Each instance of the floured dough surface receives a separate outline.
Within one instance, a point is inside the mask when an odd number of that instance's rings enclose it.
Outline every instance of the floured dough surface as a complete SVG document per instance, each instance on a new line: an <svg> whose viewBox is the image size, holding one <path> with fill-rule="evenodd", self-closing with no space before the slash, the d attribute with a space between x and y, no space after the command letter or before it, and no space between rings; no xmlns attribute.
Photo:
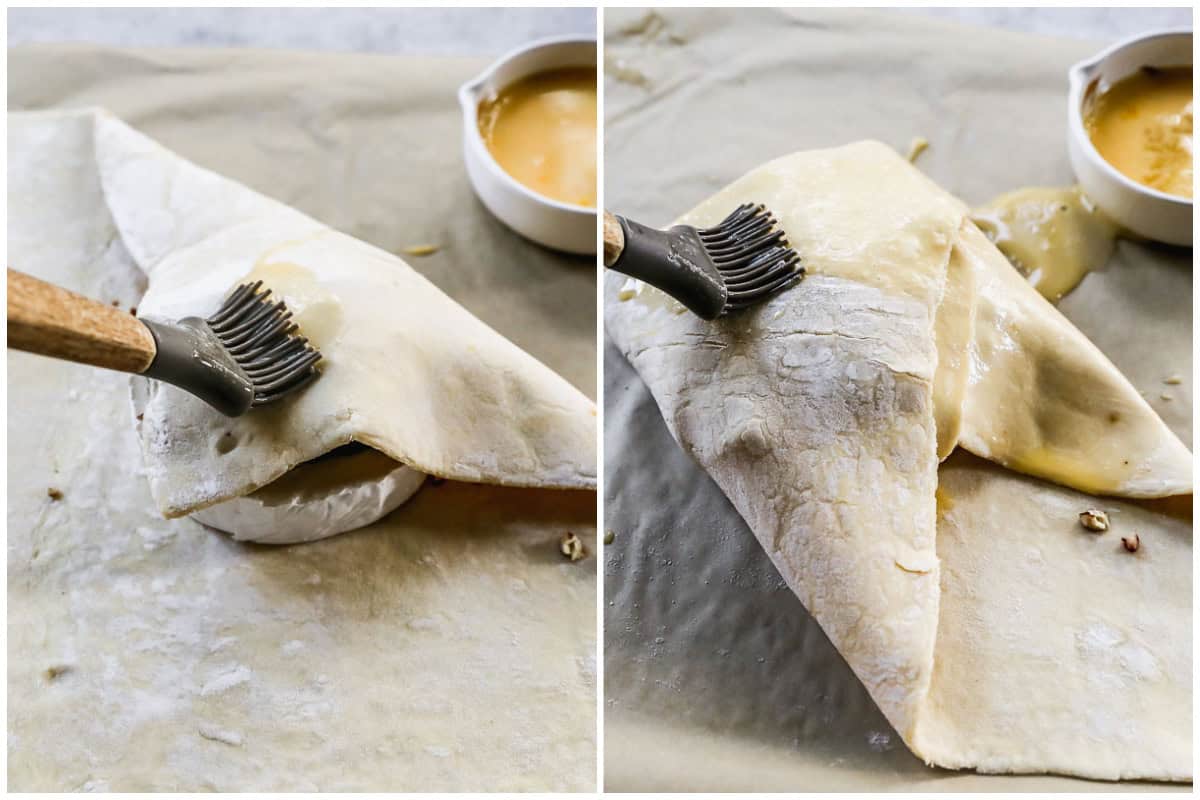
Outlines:
<svg viewBox="0 0 1200 800"><path fill-rule="evenodd" d="M1059 771L1094 777L1187 778L1191 765L1175 750L1147 755L1154 744L1086 750L1072 741L1079 727L1030 727L989 749L970 743L1004 729L1003 716L1033 711L1039 696L1015 691L1024 680L1045 679L1045 664L1014 646L1016 632L1051 638L1059 634L1052 620L1071 583L1056 582L992 640L987 669L1012 673L1012 679L981 686L965 671L943 671L973 645L969 638L940 637L941 612L987 636L982 617L959 600L1024 594L1020 570L979 570L986 592L959 579L970 559L955 559L955 575L945 575L936 516L938 461L958 444L987 441L992 459L1083 489L1156 497L1191 491L1191 456L1111 363L1006 264L1016 281L1006 280L959 204L881 144L861 143L841 148L795 154L754 169L681 220L710 225L741 202L762 202L774 212L810 273L801 284L744 314L709 325L683 313L647 286L630 296L611 275L606 290L606 329L648 385L672 433L723 489L779 569L911 749L933 763L992 771ZM1063 497L1079 503L1080 494L1027 479L1029 508L1014 516L1024 541L1069 531L1086 537ZM1156 701L1113 709L1114 718L1180 739L1188 733L1158 700L1190 708L1190 685L1172 671L1153 689ZM1132 569L1103 561L1131 554L1093 549L1073 565L1113 598L1128 598L1140 591ZM1148 643L1170 661L1190 661L1190 649L1176 646L1190 627L1190 607L1172 596L1159 625L1178 634ZM936 697L975 689L992 693L987 702L951 704L954 736L933 743L926 721ZM1088 670L1080 659L1062 664L1072 709L1104 702L1098 683L1066 679L1067 672ZM1175 521L1150 513L1142 521L1154 537L1171 537L1171 550L1187 546ZM968 530L981 537L1004 523L993 518ZM980 413L988 394L1006 416ZM1052 379L1064 375L1087 378L1085 388ZM980 501L979 514L994 514L1004 506ZM1039 749L1027 751L1021 736L1039 738ZM1065 558L1073 545L1060 541L1053 554ZM1169 577L1163 591L1177 593L1181 582Z"/></svg>
<svg viewBox="0 0 1200 800"><path fill-rule="evenodd" d="M938 553L942 564L942 595L933 681L914 745L935 764L952 768L973 767L986 772L1064 772L1105 779L1191 780L1191 643L1192 534L1189 513L1175 515L1122 500L1099 499L1007 471L959 451L939 469ZM1079 511L1098 505L1108 513L1114 528L1102 536L1084 532L1078 521ZM1125 552L1120 537L1137 532L1142 543L1136 554Z"/></svg>
<svg viewBox="0 0 1200 800"><path fill-rule="evenodd" d="M800 197L819 198L808 214L780 218L794 246L809 254L806 264L825 262L838 267L836 276L814 274L804 280L805 302L794 302L797 293L785 293L764 304L748 324L744 315L709 323L653 304L650 293L610 305L610 332L654 391L671 430L723 487L791 585L852 663L857 657L866 667L859 673L894 726L909 731L928 679L937 615L937 560L934 552L932 492L936 489L936 447L932 387L937 362L931 327L961 209L954 201L924 190L924 178L888 156L883 146L865 143L838 152L776 162L705 204L682 221L703 226L721 220L731 196L779 192L795 202L772 204L772 210L796 207ZM861 196L841 190L841 181L875 181L881 169L889 177L867 205L840 204ZM898 277L887 291L850 280L863 263ZM867 212L881 223L874 229L859 222ZM888 625L863 625L864 619L888 618ZM829 576L818 583L800 576Z"/></svg>

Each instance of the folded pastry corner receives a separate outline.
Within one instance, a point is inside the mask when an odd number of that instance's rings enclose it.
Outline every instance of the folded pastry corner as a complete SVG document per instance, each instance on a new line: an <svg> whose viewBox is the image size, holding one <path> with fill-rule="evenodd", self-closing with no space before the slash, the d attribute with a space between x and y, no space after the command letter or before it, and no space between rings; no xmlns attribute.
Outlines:
<svg viewBox="0 0 1200 800"><path fill-rule="evenodd" d="M1190 606L1175 596L1190 583L1190 531L1128 503L1119 506L1161 534L1163 555L1131 564L1098 538L1077 536L1080 492L1147 498L1191 491L1191 455L1098 349L1021 278L969 220L965 207L881 143L861 142L839 148L798 153L763 164L682 217L685 224L710 225L742 202L763 203L773 211L808 270L802 284L741 315L708 323L679 311L652 288L606 279L606 330L647 384L673 435L723 489L778 568L912 750L931 763L991 771L1057 771L1097 777L1187 778L1191 764L1167 738L1188 739L1191 727L1163 709L1190 706L1190 679L1174 668L1190 660ZM1134 701L1110 704L1107 684L1153 678L1154 709ZM1159 630L1170 635L1144 636L1144 583L1158 574ZM1094 641L1130 642L1129 663L1111 660ZM964 470L956 445L992 460ZM1072 600L1077 593L1112 598L1089 607ZM1083 709L1108 703L1115 709L1103 720ZM1037 582L1038 603L1022 606L1030 581ZM1080 736L1105 740L1089 753ZM1070 713L1081 713L1088 723L1063 724ZM1046 484L999 466L1063 484ZM1064 700L1051 688L1060 676Z"/></svg>
<svg viewBox="0 0 1200 800"><path fill-rule="evenodd" d="M181 516L254 492L300 465L356 441L415 471L455 480L514 486L591 489L596 483L596 416L594 403L557 374L487 326L394 255L336 231L283 204L181 158L108 113L95 109L12 116L16 124L68 127L91 135L63 144L53 137L29 135L13 157L57 164L64 177L45 190L65 194L82 181L99 182L102 191L81 213L114 228L117 242L147 276L149 286L137 309L140 316L169 320L210 315L237 284L258 279L289 306L301 330L323 353L322 377L297 396L236 419L226 418L173 385L150 384L138 428L152 494L165 516Z"/></svg>

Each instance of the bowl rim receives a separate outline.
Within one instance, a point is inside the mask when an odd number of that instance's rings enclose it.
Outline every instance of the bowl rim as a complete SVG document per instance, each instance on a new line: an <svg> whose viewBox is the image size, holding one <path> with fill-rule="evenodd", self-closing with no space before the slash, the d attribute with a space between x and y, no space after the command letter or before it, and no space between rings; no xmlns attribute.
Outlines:
<svg viewBox="0 0 1200 800"><path fill-rule="evenodd" d="M1083 112L1084 90L1088 83L1088 73L1117 53L1135 44L1154 39L1182 36L1193 37L1192 28L1165 28L1140 33L1118 41L1090 57L1076 63L1068 69L1069 92L1068 105L1070 134L1080 145L1084 155L1093 165L1124 188L1146 197L1183 207L1193 207L1193 199L1170 194L1139 183L1118 170L1099 153L1083 125Z"/></svg>
<svg viewBox="0 0 1200 800"><path fill-rule="evenodd" d="M537 39L511 49L502 55L480 73L461 85L458 90L458 98L466 129L467 144L489 171L510 189L528 198L551 208L569 213L596 216L596 208L561 201L542 195L519 182L500 166L486 146L478 129L478 102L474 93L503 66L532 51L562 44L589 44L598 49L597 35L579 34L566 34ZM599 88L599 54L597 49L597 88Z"/></svg>

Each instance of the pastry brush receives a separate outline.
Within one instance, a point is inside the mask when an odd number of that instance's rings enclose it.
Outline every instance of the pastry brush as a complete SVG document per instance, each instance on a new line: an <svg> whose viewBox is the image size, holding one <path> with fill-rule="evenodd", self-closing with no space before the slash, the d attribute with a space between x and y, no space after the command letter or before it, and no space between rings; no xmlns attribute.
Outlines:
<svg viewBox="0 0 1200 800"><path fill-rule="evenodd" d="M701 318L709 320L760 302L790 286L805 274L799 255L791 248L772 214L763 205L744 204L715 226L701 229L681 224L662 232L605 211L604 218L604 260L607 267L650 284L669 294Z"/></svg>
<svg viewBox="0 0 1200 800"><path fill-rule="evenodd" d="M271 302L269 289L263 290L261 281L243 284L229 294L218 311L207 319L189 317L170 323L142 319L9 268L8 272L7 327L9 348L135 374L170 383L193 394L227 416L235 417L296 392L319 376L316 366L322 355L300 335L283 301Z"/></svg>

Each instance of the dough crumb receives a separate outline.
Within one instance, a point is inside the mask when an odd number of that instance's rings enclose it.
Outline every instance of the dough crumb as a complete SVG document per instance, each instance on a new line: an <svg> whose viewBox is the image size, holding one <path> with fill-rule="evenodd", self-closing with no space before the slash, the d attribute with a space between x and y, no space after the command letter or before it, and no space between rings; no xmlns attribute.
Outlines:
<svg viewBox="0 0 1200 800"><path fill-rule="evenodd" d="M1109 530L1109 520L1107 514L1103 510L1095 509L1089 509L1079 514L1079 520L1081 525L1086 529L1093 532L1103 532Z"/></svg>
<svg viewBox="0 0 1200 800"><path fill-rule="evenodd" d="M407 247L402 250L407 255L421 257L431 255L437 252L441 249L439 245L429 244L421 244Z"/></svg>
<svg viewBox="0 0 1200 800"><path fill-rule="evenodd" d="M1140 539L1139 535L1135 533L1127 537L1122 537L1121 541L1125 550L1132 553L1138 551L1140 547Z"/></svg>
<svg viewBox="0 0 1200 800"><path fill-rule="evenodd" d="M208 646L208 651L210 654L214 654L233 644L237 641L236 637L229 636L218 639Z"/></svg>
<svg viewBox="0 0 1200 800"><path fill-rule="evenodd" d="M411 630L421 632L438 632L440 627L436 619L429 617L419 617L410 619L405 625Z"/></svg>
<svg viewBox="0 0 1200 800"><path fill-rule="evenodd" d="M1178 385L1182 383L1182 377L1177 374L1173 374L1164 379L1164 383L1170 385Z"/></svg>
<svg viewBox="0 0 1200 800"><path fill-rule="evenodd" d="M891 737L887 732L871 731L866 736L868 747L874 752L882 752L893 749L893 745Z"/></svg>
<svg viewBox="0 0 1200 800"><path fill-rule="evenodd" d="M604 545L608 545L612 544L615 538L615 532L610 529L606 530L603 541Z"/></svg>
<svg viewBox="0 0 1200 800"><path fill-rule="evenodd" d="M203 738L222 743L236 747L241 747L244 741L243 737L240 733L220 728L209 723L201 723L198 727L198 733Z"/></svg>
<svg viewBox="0 0 1200 800"><path fill-rule="evenodd" d="M1173 396L1165 392L1160 394L1160 399L1165 402L1170 402L1173 400Z"/></svg>
<svg viewBox="0 0 1200 800"><path fill-rule="evenodd" d="M925 137L918 136L913 138L910 144L907 159L910 163L914 163L919 156L929 147L930 143Z"/></svg>
<svg viewBox="0 0 1200 800"><path fill-rule="evenodd" d="M587 555L582 541L573 532L567 532L560 540L559 545L559 549L562 554L573 562L581 560Z"/></svg>
<svg viewBox="0 0 1200 800"><path fill-rule="evenodd" d="M48 681L54 681L66 674L72 672L74 668L70 665L64 664L56 664L50 666L45 669L44 674Z"/></svg>
<svg viewBox="0 0 1200 800"><path fill-rule="evenodd" d="M647 75L640 70L632 66L623 59L606 57L604 72L606 77L612 77L622 82L642 88L650 88L650 81Z"/></svg>
<svg viewBox="0 0 1200 800"><path fill-rule="evenodd" d="M200 695L209 696L227 691L250 680L252 674L250 670L243 665L230 665L219 671L201 688Z"/></svg>
<svg viewBox="0 0 1200 800"><path fill-rule="evenodd" d="M52 500L57 501L62 499L64 495L62 491L56 488L52 487L47 489L47 496Z"/></svg>

